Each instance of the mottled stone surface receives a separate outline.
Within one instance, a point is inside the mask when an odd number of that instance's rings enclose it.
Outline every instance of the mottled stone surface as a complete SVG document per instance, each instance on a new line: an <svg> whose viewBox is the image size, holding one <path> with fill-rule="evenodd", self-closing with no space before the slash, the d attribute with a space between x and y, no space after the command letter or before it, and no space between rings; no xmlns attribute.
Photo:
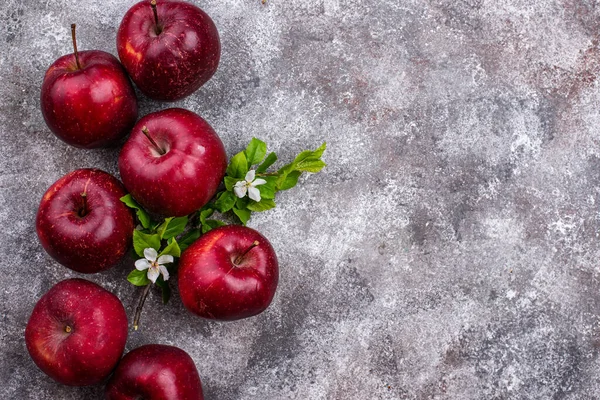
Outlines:
<svg viewBox="0 0 600 400"><path fill-rule="evenodd" d="M207 399L600 399L600 250L598 244L600 180L600 50L599 46L600 6L595 0L266 0L208 0L197 3L214 19L222 38L223 60L215 77L195 95L176 104L205 116L222 138L230 155L240 151L252 136L262 138L285 160L326 140L329 146L324 158L329 165L322 173L302 178L300 186L279 196L277 209L255 216L250 225L271 239L281 261L280 285L273 305L259 317L228 323L207 322L185 311L176 293L170 306L162 306L157 292L147 302L142 331L129 336L128 350L148 342L177 345L192 355L201 374ZM102 388L70 388L57 385L39 371L28 357L23 340L24 328L35 301L57 281L76 275L54 262L43 251L34 233L34 216L43 191L63 174L80 167L98 167L116 174L118 150L84 151L69 147L52 135L42 120L38 96L44 72L54 59L70 51L69 23L78 22L80 49L100 48L115 54L115 32L131 1L9 0L0 3L0 216L1 270L0 399L101 399ZM132 266L130 260L122 266L88 278L115 292L131 312L139 295L124 279ZM142 114L168 106L141 98Z"/></svg>

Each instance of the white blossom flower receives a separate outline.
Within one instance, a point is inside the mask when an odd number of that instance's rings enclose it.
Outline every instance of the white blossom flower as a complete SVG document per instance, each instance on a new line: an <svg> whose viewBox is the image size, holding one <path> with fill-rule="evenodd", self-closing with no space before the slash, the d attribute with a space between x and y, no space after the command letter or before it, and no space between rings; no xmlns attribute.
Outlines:
<svg viewBox="0 0 600 400"><path fill-rule="evenodd" d="M261 202L261 197L259 189L255 187L267 183L266 180L259 178L255 180L255 170L251 170L247 172L244 181L238 181L234 186L234 191L237 197L242 198L248 194L249 198L257 202Z"/></svg>
<svg viewBox="0 0 600 400"><path fill-rule="evenodd" d="M148 279L155 283L160 274L162 273L164 281L169 280L169 273L164 264L173 262L174 260L173 256L169 255L163 255L159 257L157 251L152 248L146 248L144 251L144 257L146 258L138 259L135 263L136 269L140 271L148 270L147 275Z"/></svg>

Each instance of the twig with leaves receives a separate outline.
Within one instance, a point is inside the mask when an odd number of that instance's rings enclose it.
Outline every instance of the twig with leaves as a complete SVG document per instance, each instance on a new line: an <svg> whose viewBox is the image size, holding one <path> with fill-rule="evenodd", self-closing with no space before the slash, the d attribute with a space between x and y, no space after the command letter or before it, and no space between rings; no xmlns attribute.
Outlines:
<svg viewBox="0 0 600 400"><path fill-rule="evenodd" d="M316 173L326 166L321 157L326 148L325 142L315 150L306 150L297 155L293 161L274 171L268 171L279 158L273 151L267 155L267 144L259 139L253 138L245 149L232 157L227 168L223 188L214 196L212 201L196 212L188 216L166 218L162 221L154 221L148 212L128 194L120 200L135 211L139 224L133 233L133 249L140 258L135 263L136 268L126 277L132 285L144 287L135 312L133 326L138 329L143 306L153 284L157 285L162 291L162 299L165 304L169 301L171 294L169 278L176 273L177 261L183 251L203 234L213 229L227 224L222 220L214 218L214 213L219 212L225 219L237 221L244 225L249 221L253 212L262 212L276 207L275 196L277 192L290 189L296 185L303 172Z"/></svg>

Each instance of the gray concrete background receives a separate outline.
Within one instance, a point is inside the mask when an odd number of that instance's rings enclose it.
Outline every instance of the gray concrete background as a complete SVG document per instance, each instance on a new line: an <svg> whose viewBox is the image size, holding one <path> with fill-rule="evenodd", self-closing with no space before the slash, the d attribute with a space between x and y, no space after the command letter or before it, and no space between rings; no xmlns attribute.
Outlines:
<svg viewBox="0 0 600 400"><path fill-rule="evenodd" d="M250 225L271 239L280 259L281 278L274 304L261 316L233 323L207 322L187 313L176 296L166 308L154 292L145 308L142 331L129 336L128 350L146 343L175 344L193 355L209 399L600 399L600 275L598 242L600 175L599 3L593 0L283 0L196 0L214 20L221 34L223 53L218 73L201 91L175 105L190 109L205 117L222 137L229 155L239 152L253 135L266 141L284 161L327 140L326 171L304 178L296 189L280 194L276 209L254 217ZM53 136L42 121L38 96L45 69L59 56L70 52L69 23L78 22L79 49L101 49L115 54L115 32L131 1L9 0L0 3L0 216L1 270L0 397L4 399L100 399L102 388L70 388L57 385L38 370L27 355L23 339L25 325L36 300L56 282L77 275L54 262L43 251L34 233L34 217L41 195L57 178L78 167L97 167L116 174L118 150L84 151L69 147ZM87 277L116 293L131 313L139 293L124 281L132 261L110 271ZM141 98L141 115L169 106Z"/></svg>

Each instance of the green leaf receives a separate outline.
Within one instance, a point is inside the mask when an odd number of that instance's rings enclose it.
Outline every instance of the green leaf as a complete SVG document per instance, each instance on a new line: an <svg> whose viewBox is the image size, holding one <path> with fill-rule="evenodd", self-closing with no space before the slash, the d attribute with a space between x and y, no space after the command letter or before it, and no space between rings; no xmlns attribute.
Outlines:
<svg viewBox="0 0 600 400"><path fill-rule="evenodd" d="M206 219L207 218L211 216L214 212L214 208L205 206L200 212L200 220L201 224L204 224Z"/></svg>
<svg viewBox="0 0 600 400"><path fill-rule="evenodd" d="M143 228L148 229L151 225L151 219L149 215L133 198L130 193L120 198L120 202L121 201L128 207L136 210L136 214Z"/></svg>
<svg viewBox="0 0 600 400"><path fill-rule="evenodd" d="M278 171L279 175L277 179L276 190L288 190L296 185L302 172L310 172L315 173L320 171L326 165L320 158L326 148L326 143L323 143L317 150L307 150L300 153L293 162L281 167Z"/></svg>
<svg viewBox="0 0 600 400"><path fill-rule="evenodd" d="M273 152L271 152L262 163L263 164L260 164L256 170L257 173L263 173L272 165L278 160L277 155Z"/></svg>
<svg viewBox="0 0 600 400"><path fill-rule="evenodd" d="M322 155L326 148L326 143L324 142L320 147L315 150L311 151L312 150L307 150L303 151L297 155L293 163L299 163L304 160L308 158L312 158L319 159Z"/></svg>
<svg viewBox="0 0 600 400"><path fill-rule="evenodd" d="M207 220L207 225L211 226L213 229L219 227L228 225L224 222L219 220L210 219L212 220Z"/></svg>
<svg viewBox="0 0 600 400"><path fill-rule="evenodd" d="M294 162L292 162L281 167L278 171L279 175L286 174L294 170L295 170L296 163Z"/></svg>
<svg viewBox="0 0 600 400"><path fill-rule="evenodd" d="M297 184L299 178L302 172L300 171L293 171L286 175L285 175L279 184L278 190L287 190L293 187Z"/></svg>
<svg viewBox="0 0 600 400"><path fill-rule="evenodd" d="M181 255L181 250L175 238L171 238L168 242L168 243L167 247L160 252L159 256L164 255L170 255L174 257L180 257Z"/></svg>
<svg viewBox="0 0 600 400"><path fill-rule="evenodd" d="M236 202L236 197L234 193L230 191L226 191L221 193L215 202L215 207L220 211L218 212L224 213L228 211L233 207Z"/></svg>
<svg viewBox="0 0 600 400"><path fill-rule="evenodd" d="M158 251L160 249L161 241L159 234L147 234L137 230L134 230L133 235L133 243L135 251L140 257L144 257L144 249L149 248L153 248Z"/></svg>
<svg viewBox="0 0 600 400"><path fill-rule="evenodd" d="M203 223L202 228L202 232L203 234L209 231L218 227L228 225L223 222L218 220L210 219L212 220L206 220L204 225Z"/></svg>
<svg viewBox="0 0 600 400"><path fill-rule="evenodd" d="M163 237L163 236L166 229L169 223L173 218L174 217L167 217L169 218L165 218L164 222L157 227L157 233L162 241Z"/></svg>
<svg viewBox="0 0 600 400"><path fill-rule="evenodd" d="M147 277L147 272L146 270L142 271L136 269L132 271L131 271L127 277L127 280L131 283L136 286L145 286L151 283L151 282Z"/></svg>
<svg viewBox="0 0 600 400"><path fill-rule="evenodd" d="M188 217L186 216L174 218L172 217L165 219L165 222L159 226L158 231L161 239L169 239L177 236L183 232L188 222Z"/></svg>
<svg viewBox="0 0 600 400"><path fill-rule="evenodd" d="M161 222L152 221L151 225L149 229L151 232L155 232L161 224Z"/></svg>
<svg viewBox="0 0 600 400"><path fill-rule="evenodd" d="M276 186L277 178L275 177L265 177L266 182L268 183L261 185L257 186L257 189L259 189L261 196L261 198L268 199L274 199L276 190Z"/></svg>
<svg viewBox="0 0 600 400"><path fill-rule="evenodd" d="M226 224L222 222L217 220L210 220L206 218L210 217L215 211L211 208L208 208L201 210L200 215L201 230L202 234L207 232L216 227L221 226ZM197 236L193 240L197 239L200 235L200 230L198 230ZM216 202L215 205L216 207Z"/></svg>
<svg viewBox="0 0 600 400"><path fill-rule="evenodd" d="M232 209L234 213L240 220L243 225L247 225L246 224L250 218L251 214L250 210L244 209L239 209L234 207L233 209Z"/></svg>
<svg viewBox="0 0 600 400"><path fill-rule="evenodd" d="M261 199L261 201L259 202L252 202L248 204L247 209L251 210L252 211L260 212L268 210L273 208L276 206L274 201L270 199Z"/></svg>
<svg viewBox="0 0 600 400"><path fill-rule="evenodd" d="M228 191L232 191L232 190L234 186L240 179L234 178L229 176L225 176L224 181L226 188Z"/></svg>
<svg viewBox="0 0 600 400"><path fill-rule="evenodd" d="M318 172L327 165L322 160L310 157L296 164L296 170L314 173Z"/></svg>
<svg viewBox="0 0 600 400"><path fill-rule="evenodd" d="M201 232L200 229L193 229L189 231L185 234L185 235L180 238L179 245L180 249L182 252L186 249L196 240L201 236Z"/></svg>
<svg viewBox="0 0 600 400"><path fill-rule="evenodd" d="M149 214L145 213L147 212L141 208L136 210L136 215L142 226L143 227L147 229L151 226L152 223Z"/></svg>
<svg viewBox="0 0 600 400"><path fill-rule="evenodd" d="M168 281L164 281L164 280L161 274L158 279L156 281L156 285L161 288L162 298L163 304L167 304L171 296L171 289L169 284Z"/></svg>
<svg viewBox="0 0 600 400"><path fill-rule="evenodd" d="M247 160L248 168L253 165L260 163L264 158L266 154L267 148L266 143L253 137L244 152L246 156Z"/></svg>
<svg viewBox="0 0 600 400"><path fill-rule="evenodd" d="M227 168L227 175L236 178L243 179L248 171L248 166L246 156L244 152L240 152L231 158L229 166Z"/></svg>
<svg viewBox="0 0 600 400"><path fill-rule="evenodd" d="M120 198L120 201L130 208L136 209L140 208L139 204L135 201L131 195L132 194L128 194Z"/></svg>
<svg viewBox="0 0 600 400"><path fill-rule="evenodd" d="M235 208L237 208L241 210L246 209L247 206L250 201L250 199L246 196L242 198L236 198L236 201Z"/></svg>

